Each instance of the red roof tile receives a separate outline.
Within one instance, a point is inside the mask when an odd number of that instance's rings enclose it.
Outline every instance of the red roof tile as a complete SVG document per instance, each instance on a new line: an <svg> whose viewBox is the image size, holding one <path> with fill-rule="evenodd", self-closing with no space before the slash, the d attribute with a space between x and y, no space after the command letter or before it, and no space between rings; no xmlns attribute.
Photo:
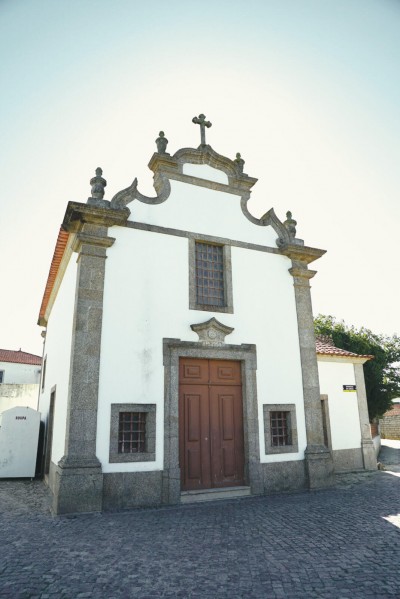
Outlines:
<svg viewBox="0 0 400 599"><path fill-rule="evenodd" d="M337 348L334 344L332 337L325 335L321 335L316 337L316 353L320 355L332 355L348 357L357 357L373 359L375 357L371 355L362 355L351 352L343 349Z"/></svg>
<svg viewBox="0 0 400 599"><path fill-rule="evenodd" d="M6 362L23 364L36 365L41 365L42 361L41 356L34 355L21 350L17 351L10 350L0 349L0 362Z"/></svg>
<svg viewBox="0 0 400 599"><path fill-rule="evenodd" d="M64 253L69 237L69 233L65 231L61 227L58 237L52 260L44 293L40 310L38 324L45 326L44 322L43 322L47 307L51 294Z"/></svg>

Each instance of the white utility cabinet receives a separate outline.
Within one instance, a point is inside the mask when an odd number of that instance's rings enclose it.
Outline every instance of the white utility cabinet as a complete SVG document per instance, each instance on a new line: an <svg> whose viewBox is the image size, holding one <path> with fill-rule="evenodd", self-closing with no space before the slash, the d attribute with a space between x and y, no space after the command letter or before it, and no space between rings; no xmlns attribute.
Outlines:
<svg viewBox="0 0 400 599"><path fill-rule="evenodd" d="M0 478L27 477L33 478L35 474L37 452L40 422L40 412L34 410L28 407L15 407L5 411L0 414Z"/></svg>

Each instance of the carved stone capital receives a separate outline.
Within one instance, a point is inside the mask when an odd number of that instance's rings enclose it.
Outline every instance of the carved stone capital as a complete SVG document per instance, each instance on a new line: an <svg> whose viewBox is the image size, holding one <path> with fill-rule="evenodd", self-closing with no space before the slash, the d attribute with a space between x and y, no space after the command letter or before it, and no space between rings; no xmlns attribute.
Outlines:
<svg viewBox="0 0 400 599"><path fill-rule="evenodd" d="M304 267L295 266L289 269L289 273L293 276L294 281L294 285L308 287L310 286L309 281L312 278L317 274L318 271L310 270Z"/></svg>
<svg viewBox="0 0 400 599"><path fill-rule="evenodd" d="M233 332L234 328L229 327L221 323L214 317L203 323L191 325L191 329L198 334L200 343L207 346L219 347L225 345L225 337Z"/></svg>
<svg viewBox="0 0 400 599"><path fill-rule="evenodd" d="M82 233L78 233L72 245L72 250L79 253L81 250L83 245L88 245L97 247L102 248L108 248L112 246L115 242L115 238L110 237L106 236L104 237L96 235L92 235L81 232Z"/></svg>

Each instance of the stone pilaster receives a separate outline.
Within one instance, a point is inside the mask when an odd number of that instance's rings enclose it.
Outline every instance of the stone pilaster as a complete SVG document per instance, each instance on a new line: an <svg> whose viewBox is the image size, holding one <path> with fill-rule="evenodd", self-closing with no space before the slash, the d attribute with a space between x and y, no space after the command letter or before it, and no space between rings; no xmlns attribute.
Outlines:
<svg viewBox="0 0 400 599"><path fill-rule="evenodd" d="M363 367L363 363L355 363L354 366L355 379L357 391L358 406L361 434L361 444L364 466L366 470L377 470L377 461L373 442L371 436L367 400Z"/></svg>
<svg viewBox="0 0 400 599"><path fill-rule="evenodd" d="M106 225L85 223L77 234L74 249L78 254L78 263L72 341L65 444L65 454L58 463L55 475L53 512L57 514L100 511L102 507L103 477L100 463L96 456L97 413L103 304L106 250L115 240L107 236L108 229Z"/></svg>
<svg viewBox="0 0 400 599"><path fill-rule="evenodd" d="M317 273L308 269L306 263L292 260L293 267L289 271L293 277L294 283L302 373L306 431L307 437L307 446L305 454L306 469L308 476L308 483L310 488L319 488L333 485L333 464L331 452L324 444L323 426L317 361L315 343L314 328L311 297L309 280Z"/></svg>

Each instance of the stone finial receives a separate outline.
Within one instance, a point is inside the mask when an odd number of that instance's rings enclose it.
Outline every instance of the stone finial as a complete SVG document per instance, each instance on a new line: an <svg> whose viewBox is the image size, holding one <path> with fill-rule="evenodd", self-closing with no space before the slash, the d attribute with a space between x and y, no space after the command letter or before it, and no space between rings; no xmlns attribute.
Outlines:
<svg viewBox="0 0 400 599"><path fill-rule="evenodd" d="M245 162L241 157L241 153L237 153L234 161L236 166L237 171L239 174L243 174L243 170Z"/></svg>
<svg viewBox="0 0 400 599"><path fill-rule="evenodd" d="M195 124L199 124L200 126L201 138L201 145L206 145L205 134L205 127L209 128L213 125L210 121L205 121L206 118L204 114L201 114L197 117L193 117L192 122Z"/></svg>
<svg viewBox="0 0 400 599"><path fill-rule="evenodd" d="M168 142L168 138L165 138L165 134L163 131L159 131L159 136L156 140L157 150L157 152L161 154L165 154Z"/></svg>
<svg viewBox="0 0 400 599"><path fill-rule="evenodd" d="M102 176L103 170L99 167L95 170L96 176L90 180L91 190L91 197L95 199L103 199L105 193L105 189L107 182Z"/></svg>
<svg viewBox="0 0 400 599"><path fill-rule="evenodd" d="M292 218L292 214L289 210L286 214L286 218L288 218L283 223L286 228L288 231L291 239L294 239L296 235L296 229L297 221Z"/></svg>

